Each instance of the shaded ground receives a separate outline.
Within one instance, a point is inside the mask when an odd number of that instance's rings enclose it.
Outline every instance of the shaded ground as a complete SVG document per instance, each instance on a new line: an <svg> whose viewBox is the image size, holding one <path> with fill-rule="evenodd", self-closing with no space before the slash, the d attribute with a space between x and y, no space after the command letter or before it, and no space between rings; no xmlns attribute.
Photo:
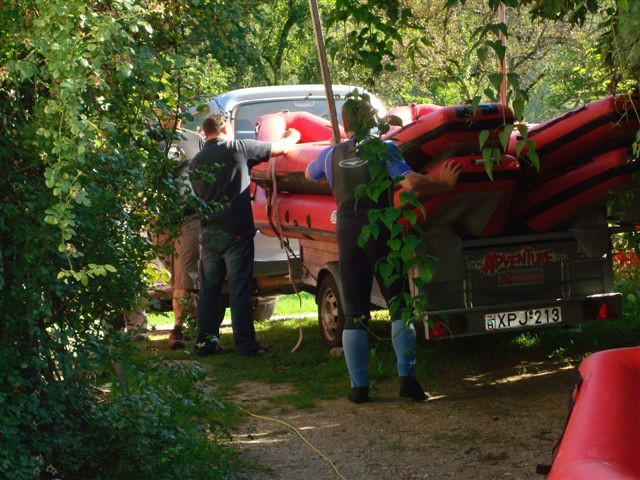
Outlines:
<svg viewBox="0 0 640 480"><path fill-rule="evenodd" d="M234 401L252 410L259 408L262 415L275 417L297 428L309 442L328 457L343 477L339 476L328 462L310 447L292 430L281 424L253 417L234 432L234 440L249 466L240 474L242 479L302 479L325 480L343 478L351 480L368 479L491 479L500 478L523 479L543 479L535 471L537 463L550 463L552 450L562 431L567 411L568 394L572 380L572 364L546 362L537 364L521 364L507 371L497 371L478 377L461 379L431 391L433 398L422 405L402 400L397 395L397 384L387 383L374 390L370 404L354 405L344 399L322 402L313 410L277 412L264 410L267 403L256 404L256 399L279 395L287 391L288 386L251 383L241 390L252 394L235 397Z"/></svg>

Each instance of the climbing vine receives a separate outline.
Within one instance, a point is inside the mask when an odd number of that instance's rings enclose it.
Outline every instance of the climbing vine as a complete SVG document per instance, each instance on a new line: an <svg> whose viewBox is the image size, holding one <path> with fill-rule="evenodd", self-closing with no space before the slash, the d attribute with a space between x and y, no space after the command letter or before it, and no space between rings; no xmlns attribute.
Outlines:
<svg viewBox="0 0 640 480"><path fill-rule="evenodd" d="M620 88L627 92L638 87L640 68L640 3L618 0L607 6L597 0L578 2L531 0L487 0L486 5L495 15L500 5L511 8L528 7L532 19L539 21L566 21L573 25L583 25L589 15L601 14L599 45L605 67L610 71L610 91ZM342 23L347 32L343 34L353 48L353 61L370 70L372 78L384 70L393 70L395 60L394 46L402 45L404 39L398 38L402 29L415 25L414 16L407 2L381 2L374 0L339 1L330 18L330 24ZM369 213L371 224L363 230L360 241L363 245L370 236L378 236L380 222L391 230L390 255L377 266L387 282L411 272L419 272L414 283L419 292L433 275L433 264L418 264L429 256L416 254L422 247L414 210L389 208ZM478 139L487 175L492 178L493 167L506 151L514 129L518 131L515 148L517 158L540 169L540 160L533 140L529 138L524 111L529 99L529 92L521 86L520 77L514 73L506 73L506 101L513 112L515 124L506 120L498 133L498 144L487 143L492 133L486 130L481 132ZM477 92L467 101L473 112L482 101L499 101L503 78L498 66L506 62L508 43L501 38L508 40L510 35L507 23L488 21L473 32L472 50L482 65L493 65L477 81ZM370 114L370 119L364 119L357 134L360 145L360 155L368 160L372 178L371 184L360 189L359 195L376 199L392 185L383 164L390 159L380 138L390 127ZM402 204L421 209L414 195L402 194ZM421 296L413 299L412 309L419 312L426 308ZM465 4L466 0L447 0L445 6L449 9ZM398 222L401 218L413 227L407 233ZM378 132L376 137L368 137L371 127ZM412 312L403 312L403 319L411 318ZM637 157L640 140L634 146L634 152ZM361 28L369 19L371 28Z"/></svg>
<svg viewBox="0 0 640 480"><path fill-rule="evenodd" d="M359 157L367 161L371 179L370 184L357 186L356 199L368 198L377 203L383 195L390 195L388 207L369 210L369 224L364 227L357 241L363 247L372 238L378 238L381 228L385 228L391 233L388 242L389 254L375 266L387 286L401 278L411 277L415 291L422 291L435 272L433 259L425 255L416 209L426 216L424 208L413 192L399 192L400 208L395 207L393 198L394 186L397 180L389 177L386 164L392 161L387 145L381 138L389 131L391 124L387 118L379 116L370 104L368 95L355 90L347 96L352 101L370 107L357 109L355 118L349 126L354 133ZM424 295L414 295L407 289L400 294L404 298L394 298L389 306L392 318L401 319L407 323L423 317L426 313L426 299ZM409 228L400 223L408 224Z"/></svg>

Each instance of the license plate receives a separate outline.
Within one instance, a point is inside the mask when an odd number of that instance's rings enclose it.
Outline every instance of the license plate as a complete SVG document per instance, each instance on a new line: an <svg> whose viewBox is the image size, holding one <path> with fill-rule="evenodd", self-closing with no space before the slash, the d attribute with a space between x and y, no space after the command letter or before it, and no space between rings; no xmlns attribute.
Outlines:
<svg viewBox="0 0 640 480"><path fill-rule="evenodd" d="M485 315L485 322L486 330L489 331L516 328L520 328L530 326L532 327L558 323L562 322L562 315L560 307L552 307L548 308L544 308L518 311L495 313Z"/></svg>

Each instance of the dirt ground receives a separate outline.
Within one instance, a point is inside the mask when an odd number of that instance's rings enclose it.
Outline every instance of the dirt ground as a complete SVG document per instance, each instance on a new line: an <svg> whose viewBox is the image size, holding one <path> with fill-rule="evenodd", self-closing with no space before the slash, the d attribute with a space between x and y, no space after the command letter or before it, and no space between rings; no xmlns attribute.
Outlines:
<svg viewBox="0 0 640 480"><path fill-rule="evenodd" d="M544 479L536 472L536 464L550 464L552 449L563 431L574 364L546 362L542 364L521 365L509 371L496 371L477 377L465 378L431 392L432 398L427 402L419 404L397 397L398 383L381 384L372 392L372 403L355 405L344 399L322 402L314 410L275 412L271 416L296 428L326 459L308 445L286 425L253 416L234 432L233 438L248 465L239 477L245 480L272 479L284 480L385 479L403 480L426 479ZM237 397L233 400L255 410L255 398L284 394L288 386L252 384L245 391L252 391L251 398ZM328 460L336 466L336 472Z"/></svg>

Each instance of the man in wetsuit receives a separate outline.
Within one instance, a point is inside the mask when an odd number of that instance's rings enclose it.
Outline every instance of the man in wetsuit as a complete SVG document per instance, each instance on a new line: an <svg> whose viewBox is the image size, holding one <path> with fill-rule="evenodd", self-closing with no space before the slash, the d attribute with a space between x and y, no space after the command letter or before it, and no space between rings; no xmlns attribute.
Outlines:
<svg viewBox="0 0 640 480"><path fill-rule="evenodd" d="M393 192L390 188L375 202L367 197L356 199L356 190L359 185L367 185L371 180L367 161L358 157L358 145L355 138L355 132L363 117L376 113L366 99L349 99L342 107L343 126L350 138L346 141L326 149L308 166L305 174L308 179L317 180L326 177L331 186L338 207L337 220L337 237L339 249L339 269L343 293L345 321L342 339L345 358L351 381L351 390L347 398L356 404L369 401L368 354L368 336L365 326L370 317L370 299L373 277L375 275L387 304L404 300L401 294L408 284L406 277L400 278L387 286L379 273L374 268L377 261L388 255L390 232L384 225L380 225L380 232L377 238L371 237L363 249L358 245L357 240L364 226L369 224L368 214L369 210L386 208L393 204ZM450 162L446 163L439 178L435 179L412 171L393 142L387 140L387 150L392 160L385 163L390 178L402 177L399 186L420 194L432 195L448 191L456 184L460 171L460 165ZM397 370L401 380L400 395L420 402L429 398L416 378L416 333L412 323L406 324L400 318L392 320L392 342L397 358ZM401 312L403 304L398 308L390 308L391 312Z"/></svg>

